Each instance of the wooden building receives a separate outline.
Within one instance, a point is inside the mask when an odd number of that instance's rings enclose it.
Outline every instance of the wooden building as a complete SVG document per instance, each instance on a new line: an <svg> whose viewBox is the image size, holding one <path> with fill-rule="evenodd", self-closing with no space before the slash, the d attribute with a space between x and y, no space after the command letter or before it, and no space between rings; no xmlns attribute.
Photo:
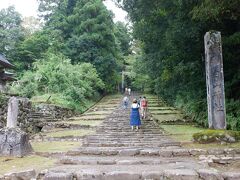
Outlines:
<svg viewBox="0 0 240 180"><path fill-rule="evenodd" d="M6 92L6 84L8 81L12 81L17 80L14 78L14 74L6 71L6 69L14 69L15 66L8 61L4 55L0 54L0 92Z"/></svg>

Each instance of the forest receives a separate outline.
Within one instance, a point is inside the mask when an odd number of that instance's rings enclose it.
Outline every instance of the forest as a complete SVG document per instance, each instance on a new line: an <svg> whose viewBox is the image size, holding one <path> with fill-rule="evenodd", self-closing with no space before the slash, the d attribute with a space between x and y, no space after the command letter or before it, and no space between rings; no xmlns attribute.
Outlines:
<svg viewBox="0 0 240 180"><path fill-rule="evenodd" d="M16 10L12 7L0 11L0 35L1 42L0 44L2 52L16 67L18 81L13 83L9 92L35 99L37 101L45 100L51 97L49 102L76 109L81 111L90 101L95 101L105 93L109 93L117 91L121 75L120 73L124 63L124 56L130 55L130 43L131 39L125 24L120 22L113 23L113 13L108 10L101 0L39 0L39 9L41 22L37 19L24 20ZM31 26L23 26L28 23ZM36 29L37 25L41 27Z"/></svg>
<svg viewBox="0 0 240 180"><path fill-rule="evenodd" d="M204 43L203 39L205 32L213 30L220 31L222 35L226 101L228 129L240 130L240 7L240 0L167 0L113 0L118 6L128 12L130 27L121 22L113 23L113 13L105 8L102 0L38 0L40 16L43 22L36 20L29 27L24 26L24 20L16 10L12 7L0 11L0 50L16 67L17 81L10 87L10 91L20 95L38 99L47 99L50 95L52 102L79 110L90 101L94 101L104 94L117 91L121 80L121 74L123 70L128 71L127 79L128 85L136 91L148 91L156 94L170 104L182 110L201 126L207 126L207 112Z"/></svg>
<svg viewBox="0 0 240 180"><path fill-rule="evenodd" d="M133 27L133 38L138 41L139 46L142 52L137 57L137 71L140 76L134 79L138 81L144 75L145 80L140 81L146 86L150 86L152 91L157 94L170 104L184 110L186 114L195 120L199 125L207 127L207 106L204 47L204 36L206 32L214 30L221 32L222 38L226 102L227 120L228 129L240 130L240 7L240 0L170 0L166 1L162 0L114 0L118 5L127 11Z"/></svg>

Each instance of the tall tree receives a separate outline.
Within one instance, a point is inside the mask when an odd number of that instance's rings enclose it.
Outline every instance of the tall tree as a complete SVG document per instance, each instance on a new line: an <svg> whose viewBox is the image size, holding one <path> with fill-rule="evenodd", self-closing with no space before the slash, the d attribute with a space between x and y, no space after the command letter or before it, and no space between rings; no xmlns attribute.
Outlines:
<svg viewBox="0 0 240 180"><path fill-rule="evenodd" d="M73 63L82 62L89 62L93 64L97 69L101 77L108 85L115 84L113 76L116 76L117 62L118 55L116 42L114 34L114 24L112 18L112 14L108 11L104 5L101 0L78 0L72 14L67 17L68 27L72 31L69 38L66 41L66 47L65 54L72 59Z"/></svg>
<svg viewBox="0 0 240 180"><path fill-rule="evenodd" d="M0 12L0 47L1 53L5 54L9 59L13 59L14 57L14 49L18 44L24 37L24 33L23 28L21 25L21 21L22 23L21 17L19 13L14 10L16 9L12 6L6 9L2 9Z"/></svg>

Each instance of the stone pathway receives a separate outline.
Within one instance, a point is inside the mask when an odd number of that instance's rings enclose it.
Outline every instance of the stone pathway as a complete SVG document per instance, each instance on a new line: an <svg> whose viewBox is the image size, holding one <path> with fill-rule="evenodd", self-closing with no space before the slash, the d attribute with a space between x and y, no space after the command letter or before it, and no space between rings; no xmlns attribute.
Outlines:
<svg viewBox="0 0 240 180"><path fill-rule="evenodd" d="M87 121L92 118L104 120L96 129L96 133L85 136L82 140L82 146L78 149L69 151L60 157L57 166L42 173L38 178L47 180L54 179L110 179L128 180L143 179L231 179L240 179L240 173L223 173L209 166L209 158L214 157L216 152L207 151L202 149L186 149L181 147L180 143L175 141L155 124L154 118L150 118L142 121L142 125L140 131L132 131L129 125L129 119L130 109L124 110L119 103L122 98L116 98L96 106L82 116L77 118L83 120ZM176 109L169 107L160 107L156 98L150 98L150 104L154 116L154 109L161 109L164 111L161 115L171 114L170 110L178 114ZM231 154L231 150L226 150L218 154L225 158L229 154ZM109 110L113 111L111 113L103 112Z"/></svg>
<svg viewBox="0 0 240 180"><path fill-rule="evenodd" d="M80 116L71 118L66 121L53 121L45 126L41 135L36 135L32 141L35 142L54 142L59 141L59 143L70 142L79 143L79 147L73 150L68 151L48 152L36 152L36 154L47 157L57 159L56 165L52 168L45 170L38 174L38 179L51 180L66 180L79 179L89 180L93 179L102 180L135 180L146 179L150 180L167 179L188 179L192 180L199 179L217 179L240 179L240 172L226 172L225 166L240 160L240 150L232 149L205 150L203 149L187 149L181 146L180 142L176 142L156 123L175 122L182 118L182 114L178 110L171 107L167 107L153 95L149 97L149 108L151 113L147 119L142 121L141 129L137 131L132 131L129 125L129 121L130 109L124 110L121 105L122 96L118 95L106 97L89 110ZM216 164L223 164L222 168L215 168ZM131 96L132 99L137 96Z"/></svg>

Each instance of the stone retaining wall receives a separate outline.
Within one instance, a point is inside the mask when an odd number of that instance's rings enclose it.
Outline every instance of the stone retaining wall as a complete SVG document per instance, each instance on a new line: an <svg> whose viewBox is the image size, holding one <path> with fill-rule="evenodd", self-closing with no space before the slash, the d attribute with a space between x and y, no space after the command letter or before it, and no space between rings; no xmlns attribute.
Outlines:
<svg viewBox="0 0 240 180"><path fill-rule="evenodd" d="M32 105L28 98L24 98L18 97L20 98L16 98L19 100L19 108L18 121L18 125L21 129L26 130L26 129L29 125L28 122L29 124L28 118L30 113L32 109ZM4 101L0 104L0 127L2 127L6 126L7 117L8 105L8 101L10 97L5 98L7 99L2 100Z"/></svg>
<svg viewBox="0 0 240 180"><path fill-rule="evenodd" d="M19 103L18 125L23 131L30 133L38 132L44 124L54 119L55 121L58 120L62 120L65 118L71 117L75 114L73 110L52 105L45 104L41 104L33 106L30 100L27 98L18 97ZM2 100L0 104L0 128L2 128L6 126L7 117L8 105L8 101L10 97L6 97L8 98Z"/></svg>
<svg viewBox="0 0 240 180"><path fill-rule="evenodd" d="M48 104L39 104L35 106L36 111L44 114L51 114L51 116L55 119L61 119L68 118L74 115L76 113L73 110L57 106Z"/></svg>

